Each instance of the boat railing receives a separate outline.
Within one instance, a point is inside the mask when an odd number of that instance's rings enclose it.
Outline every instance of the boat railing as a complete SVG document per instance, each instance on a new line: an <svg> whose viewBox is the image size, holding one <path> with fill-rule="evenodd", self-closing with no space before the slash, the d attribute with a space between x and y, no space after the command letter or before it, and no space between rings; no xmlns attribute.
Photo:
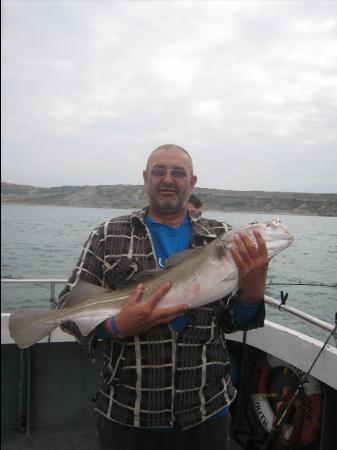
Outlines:
<svg viewBox="0 0 337 450"><path fill-rule="evenodd" d="M326 331L332 332L335 326L308 314L300 310L290 306L286 305L285 302L276 300L269 296L265 296L265 303L273 308L277 309L280 311L285 312L293 316L295 316L307 322L308 323ZM68 281L64 279L32 279L10 278L1 278L1 283L8 284L50 284L50 293L49 300L51 308L55 308L56 304L56 284L64 284Z"/></svg>
<svg viewBox="0 0 337 450"><path fill-rule="evenodd" d="M50 291L49 300L51 308L54 309L56 305L56 285L59 284L63 284L63 285L68 281L65 279L31 279L11 278L1 278L1 283L8 284L36 284L34 285L43 284L49 284L50 286Z"/></svg>
<svg viewBox="0 0 337 450"><path fill-rule="evenodd" d="M31 353L31 348L20 350L19 377L19 383L18 396L19 398L18 415L20 422L21 431L26 433L27 437L30 435L32 410L32 392L35 380L32 374ZM268 296L264 296L266 304L299 318L323 330L331 332L335 329L333 325L318 319L297 309L285 304L284 300L280 302ZM55 308L57 300L56 297L56 289L57 285L65 285L68 280L62 279L44 279L36 278L32 279L16 278L1 278L1 284L16 285L42 285L45 287L49 285L50 290L49 295L50 308ZM3 313L2 318L8 327L8 313ZM53 342L63 342L63 340L59 341L55 339ZM4 343L12 343L5 340ZM261 348L257 344L257 348Z"/></svg>

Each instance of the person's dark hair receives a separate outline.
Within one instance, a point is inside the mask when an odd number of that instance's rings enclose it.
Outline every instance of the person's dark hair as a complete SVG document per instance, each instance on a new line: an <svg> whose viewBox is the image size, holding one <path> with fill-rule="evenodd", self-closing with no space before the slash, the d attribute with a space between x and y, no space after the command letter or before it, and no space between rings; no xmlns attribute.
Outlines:
<svg viewBox="0 0 337 450"><path fill-rule="evenodd" d="M201 208L202 206L202 202L199 197L198 197L194 194L192 194L189 199L188 203L194 204L193 205L197 208Z"/></svg>

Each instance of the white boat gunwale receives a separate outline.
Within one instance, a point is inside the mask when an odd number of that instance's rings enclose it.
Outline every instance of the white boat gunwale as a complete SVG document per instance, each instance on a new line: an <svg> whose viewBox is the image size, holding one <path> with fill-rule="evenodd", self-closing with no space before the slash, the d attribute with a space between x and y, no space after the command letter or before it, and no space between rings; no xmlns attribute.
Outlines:
<svg viewBox="0 0 337 450"><path fill-rule="evenodd" d="M247 333L247 339L246 343L251 346L273 355L282 360L286 361L299 369L306 372L322 347L324 342L297 331L268 320L266 320L263 328L251 330ZM327 344L320 356L320 362L314 366L312 370L312 375L333 388L337 390L337 348ZM297 309L282 303L266 295L265 300L267 304L282 311L300 318L304 320L312 325L330 332L334 331L334 325L328 323L307 314ZM68 280L58 279L14 279L2 278L0 283L41 283L50 284L51 291L50 296L50 304L53 305L55 301L55 284L65 284ZM75 339L70 335L64 332L58 327L48 336L42 339L39 343L75 342ZM15 344L9 333L8 324L10 313L1 313L1 344ZM226 336L230 341L243 342L243 332L237 332Z"/></svg>

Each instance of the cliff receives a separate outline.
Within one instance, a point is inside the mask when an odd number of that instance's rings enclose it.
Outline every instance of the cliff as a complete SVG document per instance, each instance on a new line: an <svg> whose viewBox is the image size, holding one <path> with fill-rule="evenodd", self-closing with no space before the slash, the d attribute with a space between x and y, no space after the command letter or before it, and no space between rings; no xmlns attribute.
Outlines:
<svg viewBox="0 0 337 450"><path fill-rule="evenodd" d="M66 186L45 188L1 182L1 202L6 202L36 205L44 205L84 207L126 208L131 209L147 205L147 198L143 186L137 185L110 185L88 186ZM294 192L241 191L197 188L195 192L201 199L206 210L232 211L243 212L281 213L308 215L337 216L337 194L298 193Z"/></svg>

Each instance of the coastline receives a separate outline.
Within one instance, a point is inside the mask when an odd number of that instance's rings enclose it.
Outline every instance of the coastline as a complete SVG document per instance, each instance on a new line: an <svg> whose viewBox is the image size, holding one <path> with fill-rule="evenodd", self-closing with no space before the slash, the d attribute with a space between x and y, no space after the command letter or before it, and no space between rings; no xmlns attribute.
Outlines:
<svg viewBox="0 0 337 450"><path fill-rule="evenodd" d="M202 202L204 210L212 210L222 212L236 212L278 214L292 214L302 216L322 216L337 217L337 194L333 193L274 192L270 191L239 191L196 187L195 192ZM147 195L143 185L134 185L60 186L44 188L1 182L1 204L12 204L50 206L58 206L92 208L137 209L147 204Z"/></svg>
<svg viewBox="0 0 337 450"><path fill-rule="evenodd" d="M256 210L229 209L225 208L221 209L208 208L204 208L203 212L206 213L226 213L255 214L260 214L283 215L281 216L289 215L305 217L337 217L337 214L319 214L314 212L303 210L299 211L289 210ZM107 205L98 205L92 206L81 204L64 204L36 203L25 201L26 202L14 201L7 201L1 200L1 205L18 205L32 207L46 207L55 208L59 207L64 208L76 208L99 209L114 209L137 210L141 209L146 205L136 206L124 206L126 207Z"/></svg>

